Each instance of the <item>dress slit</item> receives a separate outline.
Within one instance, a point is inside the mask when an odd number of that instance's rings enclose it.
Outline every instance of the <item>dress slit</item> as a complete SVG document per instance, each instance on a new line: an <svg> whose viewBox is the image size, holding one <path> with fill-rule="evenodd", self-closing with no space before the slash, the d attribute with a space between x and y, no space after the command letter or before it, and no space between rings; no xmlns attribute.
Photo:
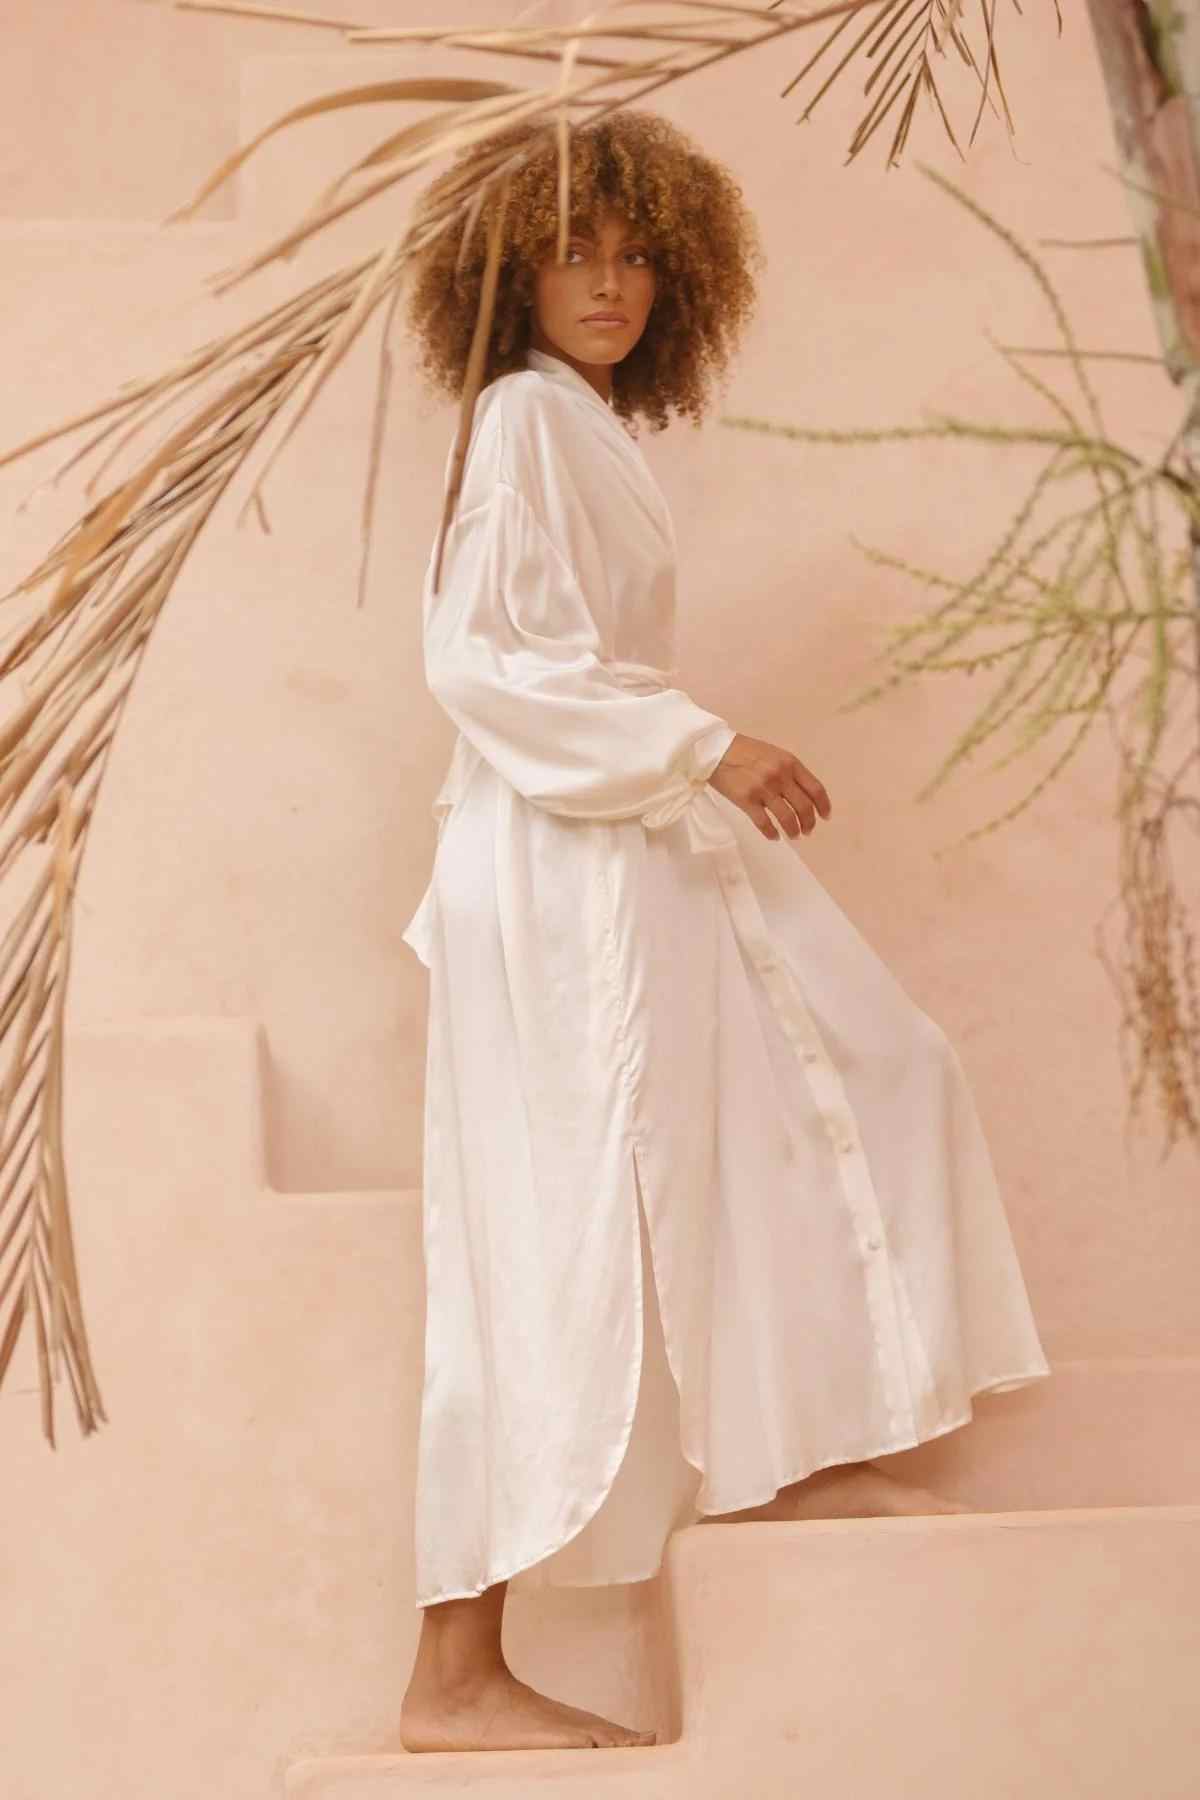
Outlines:
<svg viewBox="0 0 1200 1800"><path fill-rule="evenodd" d="M666 1540L672 1531L695 1522L699 1515L693 1503L703 1475L682 1456L678 1390L667 1358L661 1309L637 1151L632 1147L631 1164L641 1272L641 1352L633 1414L621 1459L594 1513L582 1529L547 1557L521 1571L510 1580L510 1592L547 1585L588 1586L648 1580L658 1573Z"/></svg>

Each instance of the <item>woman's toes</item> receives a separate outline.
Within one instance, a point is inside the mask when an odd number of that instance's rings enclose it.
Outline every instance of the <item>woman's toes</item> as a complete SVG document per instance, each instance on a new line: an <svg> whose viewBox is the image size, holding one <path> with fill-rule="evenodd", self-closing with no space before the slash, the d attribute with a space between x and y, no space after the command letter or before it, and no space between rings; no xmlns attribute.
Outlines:
<svg viewBox="0 0 1200 1800"><path fill-rule="evenodd" d="M871 1473L884 1481L898 1511L916 1513L941 1514L961 1513L974 1511L969 1505L922 1486L910 1484L872 1462L865 1466Z"/></svg>
<svg viewBox="0 0 1200 1800"><path fill-rule="evenodd" d="M639 1731L584 1709L570 1707L563 1703L563 1711L591 1736L592 1741L596 1747L641 1747L656 1742L656 1731Z"/></svg>
<svg viewBox="0 0 1200 1800"><path fill-rule="evenodd" d="M646 1733L602 1721L596 1728L596 1742L606 1747L641 1747L654 1740L655 1733Z"/></svg>

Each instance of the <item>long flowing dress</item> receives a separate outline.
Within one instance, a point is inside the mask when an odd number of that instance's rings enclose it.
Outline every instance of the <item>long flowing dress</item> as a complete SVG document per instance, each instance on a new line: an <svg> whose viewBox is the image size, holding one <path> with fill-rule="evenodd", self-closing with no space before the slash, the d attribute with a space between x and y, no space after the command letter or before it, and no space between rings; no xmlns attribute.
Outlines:
<svg viewBox="0 0 1200 1800"><path fill-rule="evenodd" d="M480 393L436 596L429 562L423 594L425 680L458 732L435 808L439 832L429 884L404 936L429 971L423 1162L423 1243L427 1304L415 1523L417 1606L477 1593L506 1578L515 1587L645 1580L658 1570L668 1533L702 1515L757 1504L815 1469L907 1449L966 1423L974 1393L1020 1387L1049 1375L976 1107L957 1055L806 866L803 837L768 839L707 781L735 732L674 685L676 544L669 511L641 450L611 407L566 360L536 350Z"/></svg>

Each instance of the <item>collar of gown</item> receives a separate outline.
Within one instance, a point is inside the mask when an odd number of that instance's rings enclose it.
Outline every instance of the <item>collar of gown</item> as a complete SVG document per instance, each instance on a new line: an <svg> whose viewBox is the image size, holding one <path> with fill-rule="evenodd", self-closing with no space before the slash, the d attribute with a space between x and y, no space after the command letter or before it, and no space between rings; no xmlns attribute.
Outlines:
<svg viewBox="0 0 1200 1800"><path fill-rule="evenodd" d="M611 416L612 411L610 403L602 398L581 373L563 359L530 346L526 353L526 365L576 391Z"/></svg>

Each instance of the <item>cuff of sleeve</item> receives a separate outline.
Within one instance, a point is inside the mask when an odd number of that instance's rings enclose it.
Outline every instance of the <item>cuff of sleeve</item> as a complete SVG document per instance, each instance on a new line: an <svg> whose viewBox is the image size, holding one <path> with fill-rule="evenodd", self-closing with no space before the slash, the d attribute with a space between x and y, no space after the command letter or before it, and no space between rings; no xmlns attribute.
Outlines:
<svg viewBox="0 0 1200 1800"><path fill-rule="evenodd" d="M691 746L688 777L695 782L706 782L723 757L737 733L735 728L723 721L719 721L699 736Z"/></svg>

